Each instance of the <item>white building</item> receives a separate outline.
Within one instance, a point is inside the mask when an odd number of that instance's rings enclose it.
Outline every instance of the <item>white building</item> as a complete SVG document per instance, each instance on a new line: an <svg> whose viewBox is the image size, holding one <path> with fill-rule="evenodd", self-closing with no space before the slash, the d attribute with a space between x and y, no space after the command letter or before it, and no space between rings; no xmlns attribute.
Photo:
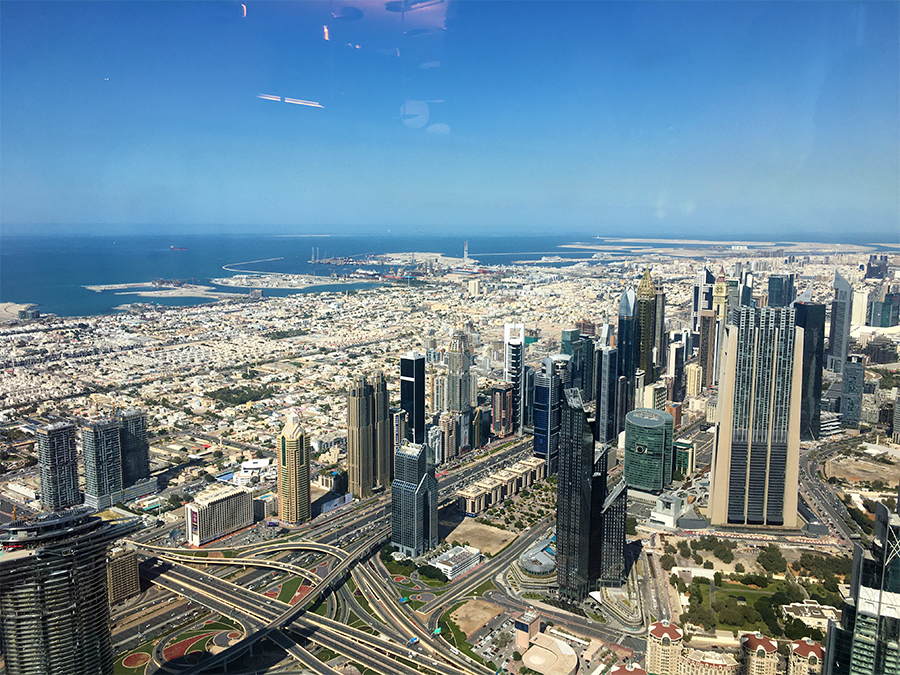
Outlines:
<svg viewBox="0 0 900 675"><path fill-rule="evenodd" d="M185 505L186 537L189 544L198 546L222 536L236 531L253 523L253 501L252 492L245 488L226 485L218 485L209 488L198 494L193 502Z"/></svg>
<svg viewBox="0 0 900 675"><path fill-rule="evenodd" d="M440 570L451 581L464 574L477 565L478 565L482 558L480 550L470 546L461 547L455 546L445 553L429 561L430 564Z"/></svg>

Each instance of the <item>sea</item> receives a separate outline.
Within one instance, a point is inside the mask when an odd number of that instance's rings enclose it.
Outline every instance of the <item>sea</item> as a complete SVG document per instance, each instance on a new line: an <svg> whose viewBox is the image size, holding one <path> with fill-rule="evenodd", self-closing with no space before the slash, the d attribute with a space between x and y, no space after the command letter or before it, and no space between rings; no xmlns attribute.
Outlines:
<svg viewBox="0 0 900 675"><path fill-rule="evenodd" d="M584 235L508 236L361 235L337 235L319 236L211 234L159 235L132 234L128 235L70 235L0 236L0 303L34 303L42 313L63 316L88 316L116 312L115 308L131 302L183 306L209 303L208 298L149 298L136 295L139 286L160 279L177 279L210 286L210 280L247 272L321 275L323 284L296 290L264 290L267 296L367 288L373 284L329 284L332 274L347 274L364 265L365 256L405 252L432 252L462 258L466 240L471 258L489 265L511 264L523 260L539 261L544 255L575 259L590 258L595 250L560 247L565 244L623 243ZM333 257L355 257L361 262L342 266L313 261ZM135 284L126 290L94 292L87 285ZM629 244L629 250L618 252L624 259L631 258L646 244ZM219 291L247 294L247 288L217 287Z"/></svg>

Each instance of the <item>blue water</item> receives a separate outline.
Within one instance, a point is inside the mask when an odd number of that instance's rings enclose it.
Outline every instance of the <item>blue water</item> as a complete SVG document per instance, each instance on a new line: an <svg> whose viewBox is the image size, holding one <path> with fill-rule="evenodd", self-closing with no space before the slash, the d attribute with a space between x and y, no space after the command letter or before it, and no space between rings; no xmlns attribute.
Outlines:
<svg viewBox="0 0 900 675"><path fill-rule="evenodd" d="M109 313L116 306L133 302L149 302L168 305L197 305L209 300L194 298L148 298L109 291L99 293L83 288L88 285L146 284L156 279L180 279L208 285L210 279L231 276L238 272L222 270L224 265L247 271L315 274L323 277L321 286L299 291L265 289L265 295L280 296L301 292L341 291L368 287L365 283L350 285L330 284L332 273L347 273L362 265L339 266L310 263L313 247L317 247L319 258L416 251L436 252L463 257L463 238L426 236L343 236L297 237L270 235L210 235L160 236L113 236L8 236L0 238L0 302L36 303L42 312L66 316L80 316ZM573 241L571 236L513 238L501 237L469 238L470 255L488 264L500 264L552 254L568 257L585 257L585 251L558 249L559 245ZM218 288L223 291L247 293L246 289ZM171 250L171 246L183 247L188 250ZM279 259L249 263L270 258Z"/></svg>
<svg viewBox="0 0 900 675"><path fill-rule="evenodd" d="M332 273L346 274L363 265L336 266L310 263L313 247L317 248L319 257L337 256L342 257L414 251L435 252L462 258L464 236L290 236L268 235L226 235L194 234L181 236L158 235L72 236L0 236L0 302L36 303L42 312L68 316L81 316L110 313L116 306L133 302L150 302L168 305L197 305L209 300L194 298L145 298L108 292L97 293L86 289L85 285L145 284L157 279L180 279L208 285L209 279L230 276L238 272L222 270L224 265L247 271L313 274L323 276L322 286L302 290L265 290L265 294L279 296L301 292L343 291L368 285L336 285L329 283ZM559 234L550 236L498 237L468 237L470 256L486 264L509 264L518 260L537 260L546 255L576 258L590 257L593 251L558 248L562 245L579 241L596 244L601 242L588 236ZM246 294L246 289L218 289ZM173 251L170 246L184 247L188 250ZM621 255L634 258L634 253L625 251ZM248 262L278 257L265 262Z"/></svg>

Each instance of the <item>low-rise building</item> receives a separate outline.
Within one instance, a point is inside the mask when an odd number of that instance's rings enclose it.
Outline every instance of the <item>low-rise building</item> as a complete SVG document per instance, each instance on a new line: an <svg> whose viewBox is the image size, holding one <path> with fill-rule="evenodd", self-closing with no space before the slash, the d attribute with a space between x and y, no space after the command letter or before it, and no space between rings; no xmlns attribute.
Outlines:
<svg viewBox="0 0 900 675"><path fill-rule="evenodd" d="M841 617L841 611L833 607L820 605L816 600L808 599L804 601L781 606L781 610L785 618L791 618L799 620L811 628L819 629L824 634L827 632L829 621L834 621L839 624Z"/></svg>
<svg viewBox="0 0 900 675"><path fill-rule="evenodd" d="M680 655L678 675L741 675L742 664L731 654L712 651L703 651L695 649L687 649Z"/></svg>
<svg viewBox="0 0 900 675"><path fill-rule="evenodd" d="M455 546L443 554L430 560L429 563L438 569L451 581L461 576L477 565L481 561L482 557L480 550L470 546L461 547Z"/></svg>

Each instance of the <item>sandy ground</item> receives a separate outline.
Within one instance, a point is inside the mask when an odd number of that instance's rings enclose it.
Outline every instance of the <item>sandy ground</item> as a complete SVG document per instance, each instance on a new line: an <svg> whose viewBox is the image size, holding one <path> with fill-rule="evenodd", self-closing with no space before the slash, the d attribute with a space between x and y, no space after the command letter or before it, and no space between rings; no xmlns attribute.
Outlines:
<svg viewBox="0 0 900 675"><path fill-rule="evenodd" d="M466 635L468 638L493 618L501 614L504 610L500 607L492 603L482 600L470 600L456 610L451 615L452 619Z"/></svg>
<svg viewBox="0 0 900 675"><path fill-rule="evenodd" d="M26 304L12 303L2 303L0 306L0 321L9 321L18 319L18 311L36 306L34 304L24 303Z"/></svg>
<svg viewBox="0 0 900 675"><path fill-rule="evenodd" d="M517 538L514 533L478 523L473 518L466 518L447 536L447 540L460 542L468 541L470 545L486 553L494 555L504 548L507 544Z"/></svg>
<svg viewBox="0 0 900 675"><path fill-rule="evenodd" d="M900 480L898 476L898 467L896 463L892 466L878 462L865 460L857 458L843 457L828 461L825 468L826 476L829 477L833 476L854 482L865 481L869 482L880 480L890 486L897 485Z"/></svg>

